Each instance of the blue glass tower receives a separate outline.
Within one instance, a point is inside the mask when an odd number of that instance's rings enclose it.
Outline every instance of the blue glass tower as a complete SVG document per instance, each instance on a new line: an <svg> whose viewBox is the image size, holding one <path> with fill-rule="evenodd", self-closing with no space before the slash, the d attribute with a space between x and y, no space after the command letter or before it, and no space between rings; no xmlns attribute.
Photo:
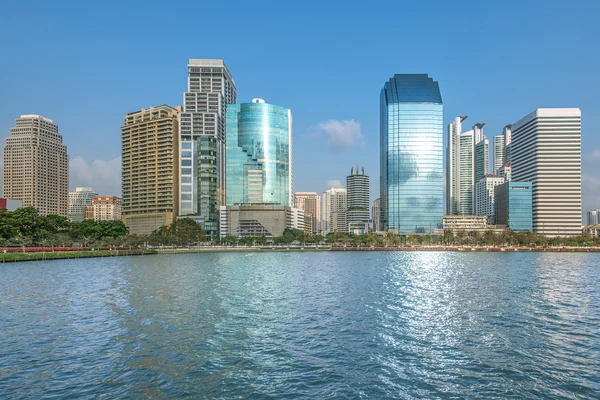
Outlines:
<svg viewBox="0 0 600 400"><path fill-rule="evenodd" d="M511 181L495 187L495 200L496 222L499 225L505 225L513 231L533 231L532 216L532 182L523 182Z"/></svg>
<svg viewBox="0 0 600 400"><path fill-rule="evenodd" d="M226 205L255 204L264 204L288 206L292 206L292 122L291 111L286 108L266 103L260 99L253 99L252 103L232 104L227 106L226 117Z"/></svg>
<svg viewBox="0 0 600 400"><path fill-rule="evenodd" d="M443 187L443 105L438 83L426 74L397 74L385 84L380 96L380 191L382 222L383 230L394 230L400 233L428 233L437 228L441 228L444 210Z"/></svg>

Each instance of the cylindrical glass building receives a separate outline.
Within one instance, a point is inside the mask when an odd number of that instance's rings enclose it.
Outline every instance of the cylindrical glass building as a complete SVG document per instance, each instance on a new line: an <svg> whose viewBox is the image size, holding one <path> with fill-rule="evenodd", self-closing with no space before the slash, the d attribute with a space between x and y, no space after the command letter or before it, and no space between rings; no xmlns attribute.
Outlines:
<svg viewBox="0 0 600 400"><path fill-rule="evenodd" d="M292 122L291 111L286 108L266 103L261 99L253 99L252 103L232 104L227 106L226 119L226 205L255 204L264 204L288 206L292 206Z"/></svg>

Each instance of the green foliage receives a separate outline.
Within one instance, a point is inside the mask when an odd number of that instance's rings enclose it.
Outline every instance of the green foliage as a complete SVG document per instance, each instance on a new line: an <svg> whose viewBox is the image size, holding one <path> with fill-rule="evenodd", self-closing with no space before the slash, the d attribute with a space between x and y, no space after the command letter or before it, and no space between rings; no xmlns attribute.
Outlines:
<svg viewBox="0 0 600 400"><path fill-rule="evenodd" d="M205 242L206 240L206 234L199 224L189 218L180 218L169 226L164 226L156 230L149 235L148 240L150 244L155 246L164 245L186 246L192 243Z"/></svg>
<svg viewBox="0 0 600 400"><path fill-rule="evenodd" d="M71 246L75 244L85 246L106 238L116 238L126 236L128 231L122 221L101 221L85 220L81 222L70 222L64 217L53 215L41 216L35 208L27 207L10 212L5 210L0 210L0 244L7 245L32 246L36 245L45 246Z"/></svg>

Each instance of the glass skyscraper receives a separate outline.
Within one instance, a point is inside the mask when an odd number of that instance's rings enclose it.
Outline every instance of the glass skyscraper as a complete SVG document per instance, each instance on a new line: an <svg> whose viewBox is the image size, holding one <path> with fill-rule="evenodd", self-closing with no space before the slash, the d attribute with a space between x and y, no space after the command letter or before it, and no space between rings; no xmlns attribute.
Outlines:
<svg viewBox="0 0 600 400"><path fill-rule="evenodd" d="M495 187L495 206L496 224L501 225L505 225L513 231L532 231L532 182L519 182L511 181Z"/></svg>
<svg viewBox="0 0 600 400"><path fill-rule="evenodd" d="M428 233L437 228L441 228L444 211L443 181L443 104L438 83L426 74L396 74L385 85L381 92L380 99L380 194L382 213L382 225L384 230L394 230L400 233Z"/></svg>
<svg viewBox="0 0 600 400"><path fill-rule="evenodd" d="M227 106L226 117L226 205L255 204L262 204L292 206L292 122L291 111L286 108L266 103L261 99L253 99L252 103L232 104Z"/></svg>

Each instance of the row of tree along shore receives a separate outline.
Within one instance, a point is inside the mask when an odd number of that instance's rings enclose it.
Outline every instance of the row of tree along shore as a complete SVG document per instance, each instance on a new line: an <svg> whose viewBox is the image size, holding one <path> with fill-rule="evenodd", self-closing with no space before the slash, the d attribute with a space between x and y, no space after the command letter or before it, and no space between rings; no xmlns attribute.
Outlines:
<svg viewBox="0 0 600 400"><path fill-rule="evenodd" d="M0 210L0 248L25 248L36 246L55 248L73 248L80 247L82 251L119 248L124 249L141 249L170 247L211 246L221 247L252 246L286 246L307 247L399 249L404 248L429 248L437 246L442 249L470 247L505 248L554 248L558 247L589 248L600 246L600 238L587 235L550 238L530 232L515 232L507 230L499 234L489 231L483 233L475 232L459 232L445 231L442 236L422 234L397 235L391 232L381 235L371 232L360 235L345 233L333 233L326 236L310 235L296 229L286 229L282 236L274 238L259 236L238 238L230 236L208 242L205 233L197 223L187 218L181 218L169 226L162 227L148 235L130 235L122 221L101 221L85 220L81 222L70 222L65 218L54 215L42 216L33 208L21 208L13 211Z"/></svg>

